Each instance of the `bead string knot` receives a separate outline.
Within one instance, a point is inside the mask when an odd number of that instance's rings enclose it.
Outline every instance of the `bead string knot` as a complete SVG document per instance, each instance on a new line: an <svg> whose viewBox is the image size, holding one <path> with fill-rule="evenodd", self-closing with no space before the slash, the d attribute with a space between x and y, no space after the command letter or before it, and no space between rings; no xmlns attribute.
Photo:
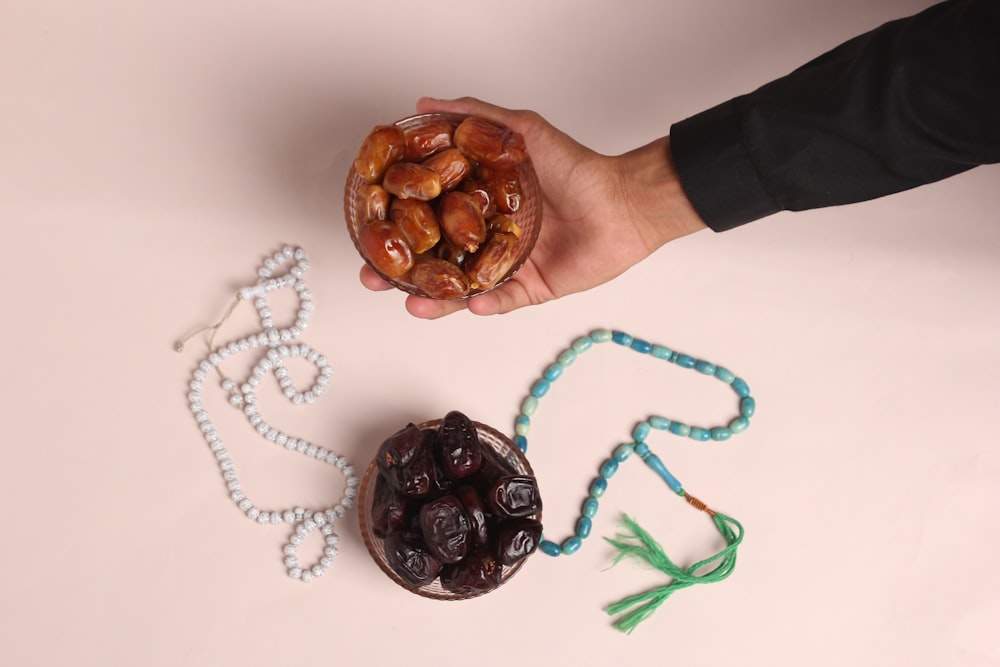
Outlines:
<svg viewBox="0 0 1000 667"><path fill-rule="evenodd" d="M324 574L338 553L339 538L333 524L352 507L358 494L359 479L347 459L332 451L286 433L267 424L257 407L257 387L269 372L275 377L285 397L296 405L312 404L323 395L333 371L326 357L306 344L295 342L307 327L314 307L311 294L303 276L310 266L302 248L286 247L265 260L258 270L258 282L240 290L217 323L197 330L175 343L174 350L183 352L185 342L198 333L208 330L212 331L208 341L209 354L196 367L189 385L188 400L198 426L219 464L224 482L232 500L246 517L262 525L288 524L295 527L283 549L284 563L291 578L307 583ZM235 465L202 404L201 395L208 374L214 371L219 376L221 388L229 395L229 405L245 414L251 425L262 438L289 451L300 453L336 468L344 475L346 484L342 498L332 507L316 510L299 507L283 510L265 510L258 507L248 498L237 475ZM262 331L214 348L214 336L241 301L252 302L258 311ZM267 295L284 288L292 288L300 301L294 326L276 328ZM240 384L223 374L219 365L229 357L260 348L267 350L245 380ZM302 393L298 390L284 365L284 359L300 358L316 366L317 373L312 386ZM317 529L323 534L325 543L323 555L313 566L303 566L298 562L297 549L308 534ZM278 270L288 263L293 264L284 275L277 275Z"/></svg>
<svg viewBox="0 0 1000 667"><path fill-rule="evenodd" d="M658 415L637 423L631 434L631 442L621 445L600 466L598 476L592 481L573 535L558 543L542 537L538 549L551 557L576 553L591 532L593 519L610 480L623 462L635 454L676 494L682 497L690 506L707 514L726 542L726 548L686 569L679 567L668 558L658 543L630 517L624 516L621 522L628 532L606 541L617 549L614 564L625 558L639 558L670 576L669 584L622 600L605 608L609 615L625 614L613 624L618 629L628 633L649 616L675 591L697 584L714 583L727 578L735 566L737 549L743 540L744 532L738 521L712 509L699 499L687 493L680 482L645 442L652 431L657 430L699 442L725 441L747 429L756 409L756 403L746 382L724 367L636 338L624 332L600 329L576 340L558 355L556 362L547 367L522 403L520 413L516 419L514 442L522 452L526 452L531 421L540 399L547 394L551 386L580 355L597 344L611 341L623 347L717 379L730 386L739 398L739 414L723 426L699 427ZM704 568L713 565L709 571L701 572Z"/></svg>

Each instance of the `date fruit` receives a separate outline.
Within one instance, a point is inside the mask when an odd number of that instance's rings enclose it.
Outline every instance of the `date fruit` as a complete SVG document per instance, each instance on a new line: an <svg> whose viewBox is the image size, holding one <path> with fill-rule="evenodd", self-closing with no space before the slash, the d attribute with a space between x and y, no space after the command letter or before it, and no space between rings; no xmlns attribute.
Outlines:
<svg viewBox="0 0 1000 667"><path fill-rule="evenodd" d="M458 564L444 566L441 571L440 578L442 587L455 594L464 594L486 592L494 589L500 584L502 572L502 566L486 548L474 552Z"/></svg>
<svg viewBox="0 0 1000 667"><path fill-rule="evenodd" d="M485 183L492 195L497 211L504 214L512 214L519 210L523 195L516 169L497 169L481 166L477 170L477 175L480 180Z"/></svg>
<svg viewBox="0 0 1000 667"><path fill-rule="evenodd" d="M369 183L378 183L382 180L389 166L403 159L405 152L405 141L403 131L394 125L390 126L379 125L375 127L364 140L354 161L354 169Z"/></svg>
<svg viewBox="0 0 1000 667"><path fill-rule="evenodd" d="M393 200L389 210L390 217L397 225L414 253L419 255L433 248L439 241L441 237L441 232L437 217L432 208L427 202L417 199L397 199Z"/></svg>
<svg viewBox="0 0 1000 667"><path fill-rule="evenodd" d="M479 470L482 460L482 453L477 431L472 421L465 415L458 411L451 411L443 418L439 431L438 453L441 465L446 475L452 480L458 480L474 473Z"/></svg>
<svg viewBox="0 0 1000 667"><path fill-rule="evenodd" d="M383 475L379 475L376 479L374 493L374 497L372 509L372 530L375 535L383 538L390 533L406 526L411 517L408 499L395 491Z"/></svg>
<svg viewBox="0 0 1000 667"><path fill-rule="evenodd" d="M434 199L441 193L441 178L439 173L429 167L420 164L405 162L398 162L388 166L382 184L386 191L392 195L402 199L416 199L426 201Z"/></svg>
<svg viewBox="0 0 1000 667"><path fill-rule="evenodd" d="M461 183L471 171L471 166L468 160L458 148L451 148L436 154L425 160L422 164L440 174L442 191L448 191L453 189Z"/></svg>
<svg viewBox="0 0 1000 667"><path fill-rule="evenodd" d="M357 210L357 220L358 224L371 220L383 220L387 219L390 202L390 195L379 184L367 184L358 189L356 204Z"/></svg>
<svg viewBox="0 0 1000 667"><path fill-rule="evenodd" d="M414 261L413 252L399 228L396 224L390 221L374 219L362 223L358 230L358 243L362 253L375 269L384 275L393 278L401 276L411 269Z"/></svg>
<svg viewBox="0 0 1000 667"><path fill-rule="evenodd" d="M522 136L503 125L481 117L472 116L463 120L454 131L454 144L471 159L490 167L501 169L509 169L517 166L524 161L526 153L525 143Z"/></svg>
<svg viewBox="0 0 1000 667"><path fill-rule="evenodd" d="M517 237L513 234L499 231L490 234L485 245L467 264L465 269L471 285L475 289L492 288L512 268L517 256Z"/></svg>
<svg viewBox="0 0 1000 667"><path fill-rule="evenodd" d="M388 535L383 542L388 563L395 572L412 586L419 587L426 585L434 580L440 572L442 565L428 550L424 544L419 534L408 531L398 531Z"/></svg>
<svg viewBox="0 0 1000 667"><path fill-rule="evenodd" d="M502 477L493 484L485 498L486 505L497 515L503 517L526 517L538 512L543 508L535 479L529 476L514 475Z"/></svg>
<svg viewBox="0 0 1000 667"><path fill-rule="evenodd" d="M495 531L495 543L494 552L497 558L503 565L511 566L535 551L540 541L542 530L541 522L528 518L515 518L503 522L499 522Z"/></svg>
<svg viewBox="0 0 1000 667"><path fill-rule="evenodd" d="M443 259L431 257L421 257L416 259L410 274L410 281L430 298L439 299L453 299L462 297L468 294L470 290L470 284L468 278L458 265Z"/></svg>
<svg viewBox="0 0 1000 667"><path fill-rule="evenodd" d="M475 252L481 243L486 240L487 229L486 222L478 205L469 194L458 191L451 191L444 195L441 200L438 211L438 217L444 237L453 245L464 249L469 252Z"/></svg>
<svg viewBox="0 0 1000 667"><path fill-rule="evenodd" d="M453 133L452 125L446 121L435 121L404 131L405 147L405 160L411 162L419 162L438 152L453 147L452 137Z"/></svg>
<svg viewBox="0 0 1000 667"><path fill-rule="evenodd" d="M453 495L446 495L424 504L419 511L419 522L424 541L430 553L443 563L456 563L462 560L468 551L469 535L469 521L462 503Z"/></svg>

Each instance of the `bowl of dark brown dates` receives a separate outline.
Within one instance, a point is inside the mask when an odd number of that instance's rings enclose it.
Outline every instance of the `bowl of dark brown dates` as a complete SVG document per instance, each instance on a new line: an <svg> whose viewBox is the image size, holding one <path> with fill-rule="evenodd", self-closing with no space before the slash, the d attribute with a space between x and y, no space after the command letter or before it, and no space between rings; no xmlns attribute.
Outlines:
<svg viewBox="0 0 1000 667"><path fill-rule="evenodd" d="M410 294L436 299L462 299L493 289L514 275L530 254L541 228L542 206L540 188L522 136L503 125L482 117L439 113L414 116L373 128L363 141L347 177L344 200L345 216L351 240L366 263L388 283Z"/></svg>
<svg viewBox="0 0 1000 667"><path fill-rule="evenodd" d="M541 514L542 504L534 474L525 457L509 439L487 425L472 421L461 412L450 411L444 418L405 426L384 440L362 478L359 505L359 521L364 542L373 559L387 576L408 591L433 599L448 600L470 599L494 590L512 577L537 548L542 534Z"/></svg>

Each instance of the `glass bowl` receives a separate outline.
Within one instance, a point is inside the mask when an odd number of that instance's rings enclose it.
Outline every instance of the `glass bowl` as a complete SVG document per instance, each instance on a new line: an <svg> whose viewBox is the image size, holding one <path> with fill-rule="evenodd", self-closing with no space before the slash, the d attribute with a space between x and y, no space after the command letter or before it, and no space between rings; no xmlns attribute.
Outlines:
<svg viewBox="0 0 1000 667"><path fill-rule="evenodd" d="M458 594L449 591L443 587L437 579L422 587L415 587L396 574L388 563L382 539L376 536L372 530L371 511L374 499L375 480L379 473L374 457L364 473L359 489L358 514L361 534L367 550L380 569L395 583L410 592L427 598L452 601L474 598L498 589L518 572L528 558L524 558L512 566L504 566L499 586L488 591ZM510 439L489 426L474 421L481 446L489 448L503 459L517 474L534 476L533 471L526 458ZM437 429L443 420L437 419L418 424L419 429ZM531 517L541 522L541 511Z"/></svg>
<svg viewBox="0 0 1000 667"><path fill-rule="evenodd" d="M495 284L488 288L471 289L469 293L457 298L462 299L484 293L506 282L519 270L531 253L541 228L542 210L541 189L529 155L517 168L522 197L518 211L508 215L522 230L516 249L516 257L511 267ZM355 169L352 162L345 185L344 203L345 219L351 240L359 254L372 269L389 284L407 293L427 298L432 298L409 280L410 272L398 277L389 277L377 269L365 257L358 242L358 228L361 223L357 202L359 189L367 183ZM459 114L434 113L411 116L393 123L405 131L419 128L435 122L446 121L455 128L468 116Z"/></svg>

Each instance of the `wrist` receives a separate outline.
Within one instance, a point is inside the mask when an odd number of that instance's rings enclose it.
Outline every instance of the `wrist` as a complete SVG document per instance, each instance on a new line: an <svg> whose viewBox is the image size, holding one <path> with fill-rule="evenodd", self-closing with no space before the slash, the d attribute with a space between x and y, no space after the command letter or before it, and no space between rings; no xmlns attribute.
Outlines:
<svg viewBox="0 0 1000 667"><path fill-rule="evenodd" d="M670 137L666 136L616 158L622 196L628 216L651 252L672 240L707 228L706 224L697 213L682 186L670 148Z"/></svg>

